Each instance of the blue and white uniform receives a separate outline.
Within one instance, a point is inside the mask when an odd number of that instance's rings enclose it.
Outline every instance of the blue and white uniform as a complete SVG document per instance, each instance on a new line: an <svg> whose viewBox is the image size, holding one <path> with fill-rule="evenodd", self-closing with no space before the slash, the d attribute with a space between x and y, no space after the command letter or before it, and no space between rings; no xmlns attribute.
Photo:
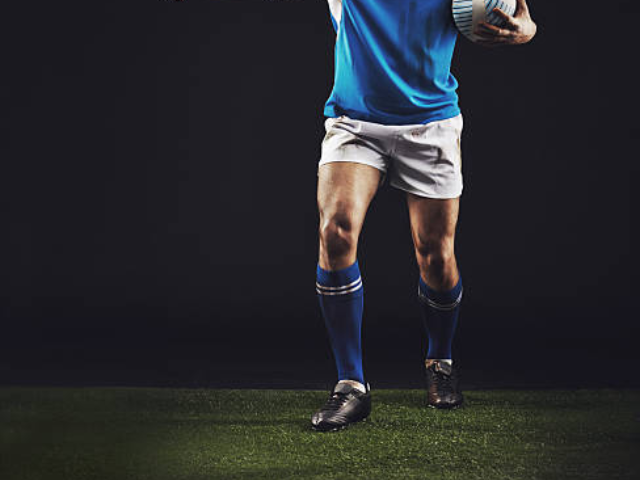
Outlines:
<svg viewBox="0 0 640 480"><path fill-rule="evenodd" d="M328 0L331 17L336 33L334 86L323 113L328 117L348 116L355 119L391 125L421 124L453 117L460 113L456 91L458 83L449 70L458 33L451 14L451 0Z"/></svg>
<svg viewBox="0 0 640 480"><path fill-rule="evenodd" d="M457 82L450 70L457 34L452 17L452 0L328 0L331 16L336 34L334 87L325 105L325 134L318 171L338 175L340 170L322 166L336 162L347 162L367 165L380 171L382 180L388 177L391 186L420 197L451 200L460 196L463 188L460 141L463 123L458 105ZM316 289L336 363L339 383L334 392L341 392L342 384L368 392L362 365L361 331L364 304L363 282L357 261L348 267L338 270L326 270L318 264ZM451 348L462 292L461 280L451 291L443 292L432 290L421 278L419 290L429 337L428 361L439 360L451 366ZM330 428L337 426L320 411L311 419L315 429L324 423ZM352 412L335 421L356 421ZM352 168L352 173L366 170Z"/></svg>
<svg viewBox="0 0 640 480"><path fill-rule="evenodd" d="M336 33L334 87L324 107L326 135L323 140L319 166L333 162L349 162L369 165L380 170L391 186L419 196L444 199L459 197L463 189L460 141L463 123L458 105L457 82L449 70L458 33L452 19L451 0L327 0Z"/></svg>

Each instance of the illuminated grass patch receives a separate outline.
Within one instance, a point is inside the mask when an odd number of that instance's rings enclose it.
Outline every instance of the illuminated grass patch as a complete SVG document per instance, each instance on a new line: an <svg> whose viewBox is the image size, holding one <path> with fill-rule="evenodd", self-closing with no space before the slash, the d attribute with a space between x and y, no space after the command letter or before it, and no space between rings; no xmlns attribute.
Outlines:
<svg viewBox="0 0 640 480"><path fill-rule="evenodd" d="M309 415L327 399L324 391L99 388L0 388L0 478L8 480L47 479L73 480L256 479L465 479L640 479L640 391L634 390L467 391L465 408L453 411L439 411L425 408L422 390L373 390L373 413L369 420L340 432L317 433L310 430Z"/></svg>

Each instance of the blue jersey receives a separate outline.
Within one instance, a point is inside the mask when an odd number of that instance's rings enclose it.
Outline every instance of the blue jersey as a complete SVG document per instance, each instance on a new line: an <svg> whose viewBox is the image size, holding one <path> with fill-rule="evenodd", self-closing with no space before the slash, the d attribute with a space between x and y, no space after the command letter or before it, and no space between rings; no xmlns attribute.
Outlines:
<svg viewBox="0 0 640 480"><path fill-rule="evenodd" d="M328 0L331 16L336 33L334 87L325 105L324 114L328 117L346 115L352 118L390 125L421 124L453 117L460 113L456 91L458 84L450 70L457 34L451 11L451 0Z"/></svg>

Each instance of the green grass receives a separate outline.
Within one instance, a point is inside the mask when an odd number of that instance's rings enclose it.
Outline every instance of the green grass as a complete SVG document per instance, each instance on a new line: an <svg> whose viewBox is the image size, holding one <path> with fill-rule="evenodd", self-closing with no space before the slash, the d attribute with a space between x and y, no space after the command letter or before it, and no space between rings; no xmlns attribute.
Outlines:
<svg viewBox="0 0 640 480"><path fill-rule="evenodd" d="M309 416L327 398L324 391L148 389L130 388L0 388L0 480L54 479L67 480L260 479L478 479L608 479L640 479L640 390L514 391L468 391L466 407L455 411L425 409L422 390L373 390L373 413L369 420L340 432L318 433L310 431Z"/></svg>

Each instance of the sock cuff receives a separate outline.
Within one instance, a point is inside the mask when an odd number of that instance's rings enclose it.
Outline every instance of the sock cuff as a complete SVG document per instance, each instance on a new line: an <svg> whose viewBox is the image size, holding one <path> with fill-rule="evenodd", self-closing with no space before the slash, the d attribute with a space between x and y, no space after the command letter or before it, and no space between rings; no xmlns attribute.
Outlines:
<svg viewBox="0 0 640 480"><path fill-rule="evenodd" d="M317 268L316 285L316 292L323 295L339 296L357 292L362 289L362 281L357 259L356 262L345 269L332 271L325 270L318 264Z"/></svg>
<svg viewBox="0 0 640 480"><path fill-rule="evenodd" d="M457 307L461 302L463 294L462 280L461 277L455 286L450 291L437 291L427 285L420 275L419 279L418 292L419 299L438 310L451 310Z"/></svg>

